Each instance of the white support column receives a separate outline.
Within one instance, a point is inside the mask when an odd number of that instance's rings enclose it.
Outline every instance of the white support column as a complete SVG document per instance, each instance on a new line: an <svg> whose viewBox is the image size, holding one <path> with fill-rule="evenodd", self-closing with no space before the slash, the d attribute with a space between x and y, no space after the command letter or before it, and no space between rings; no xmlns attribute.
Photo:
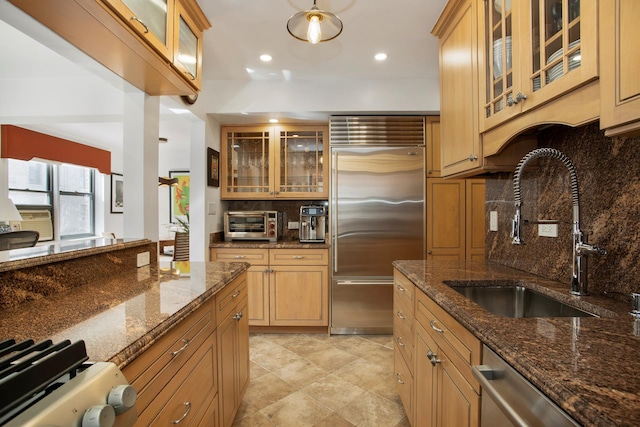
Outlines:
<svg viewBox="0 0 640 427"><path fill-rule="evenodd" d="M191 126L190 161L190 198L189 202L190 224L190 260L200 262L209 260L209 236L206 226L206 217L207 213L206 208L205 191L207 187L207 146L205 138L205 125L203 121L196 121Z"/></svg>
<svg viewBox="0 0 640 427"><path fill-rule="evenodd" d="M159 97L152 97L131 86L124 95L123 159L124 197L124 238L146 238L154 241L158 241L158 230L159 222L157 210L158 206L158 147L160 106Z"/></svg>

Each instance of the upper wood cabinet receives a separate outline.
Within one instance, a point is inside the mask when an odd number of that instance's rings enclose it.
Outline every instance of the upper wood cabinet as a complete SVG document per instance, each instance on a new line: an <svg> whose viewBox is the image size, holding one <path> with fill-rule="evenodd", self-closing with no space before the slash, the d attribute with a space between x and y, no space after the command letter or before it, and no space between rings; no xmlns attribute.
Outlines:
<svg viewBox="0 0 640 427"><path fill-rule="evenodd" d="M173 34L174 12L174 0L168 0L146 1L134 0L101 0L113 8L122 19L128 23L131 28L164 56L171 60L173 54L172 50L173 40L171 36Z"/></svg>
<svg viewBox="0 0 640 427"><path fill-rule="evenodd" d="M640 43L640 27L637 21L640 14L640 3L636 0L611 0L600 3L600 17L601 69L601 114L600 125L607 136L622 135L640 135L640 80L637 75L640 68L640 56L637 51Z"/></svg>
<svg viewBox="0 0 640 427"><path fill-rule="evenodd" d="M478 7L480 3L474 0L450 0L432 31L439 39L440 97L441 141L442 146L441 161L441 175L446 176L481 168L482 164L482 150L478 122L478 40Z"/></svg>
<svg viewBox="0 0 640 427"><path fill-rule="evenodd" d="M13 4L59 35L110 70L139 89L152 96L169 95L196 95L201 87L202 33L211 25L195 0L52 0L45 2L36 2L29 0L8 0Z"/></svg>
<svg viewBox="0 0 640 427"><path fill-rule="evenodd" d="M481 22L480 31L482 50L480 57L482 106L482 131L492 128L515 116L540 107L598 77L597 3L591 1L569 0L532 0L528 1L490 0L485 2L485 8L480 11ZM554 110L551 104L549 114L549 122L553 121ZM594 111L585 111L586 118L593 117ZM576 103L575 109L580 110L585 107Z"/></svg>
<svg viewBox="0 0 640 427"><path fill-rule="evenodd" d="M221 162L223 166L221 179L222 183L221 198L226 199L271 199L275 198L292 199L326 199L328 195L328 157L325 152L328 147L328 128L324 126L251 126L247 127L222 127Z"/></svg>

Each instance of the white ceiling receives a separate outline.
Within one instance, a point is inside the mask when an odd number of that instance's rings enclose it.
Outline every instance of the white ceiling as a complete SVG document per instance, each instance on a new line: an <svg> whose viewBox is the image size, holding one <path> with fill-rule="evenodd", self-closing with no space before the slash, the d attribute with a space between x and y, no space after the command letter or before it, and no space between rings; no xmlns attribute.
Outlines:
<svg viewBox="0 0 640 427"><path fill-rule="evenodd" d="M203 75L206 87L207 81L271 81L322 82L372 80L398 80L431 77L437 79L438 71L437 42L430 32L447 0L317 0L318 7L336 13L344 22L344 30L339 37L331 41L314 45L296 40L286 31L286 20L295 13L311 7L314 0L200 0L200 5L213 26L204 34ZM106 87L102 92L122 96L122 87L89 59L82 57L58 40L46 47L34 39L50 40L48 32L20 16L5 0L0 0L0 18L12 26L0 21L0 84L27 79L33 88L42 82L51 85L55 79L93 79ZM22 110L19 114L3 112L0 98L0 123L15 121L25 123L30 127L68 138L78 135L79 140L102 146L121 141L122 133L117 111L92 112L89 119L83 113L60 121L55 115L39 121L45 115ZM249 118L238 111L220 113L199 102L199 112L213 115L220 123L229 123L264 120L268 117L255 113ZM178 106L176 99L162 98L161 125L166 133L171 133L172 123L182 123L168 108ZM282 112L290 117L310 117L323 119L323 115L312 111ZM387 62L377 62L372 57L379 52L388 53ZM269 63L260 62L259 55L269 53L274 59ZM96 107L87 100L87 112ZM249 74L247 67L255 71Z"/></svg>

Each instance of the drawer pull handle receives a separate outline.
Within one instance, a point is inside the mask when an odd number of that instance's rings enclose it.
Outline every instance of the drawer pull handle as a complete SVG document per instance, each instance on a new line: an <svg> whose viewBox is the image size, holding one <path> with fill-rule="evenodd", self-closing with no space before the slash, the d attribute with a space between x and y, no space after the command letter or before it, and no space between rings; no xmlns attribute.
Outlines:
<svg viewBox="0 0 640 427"><path fill-rule="evenodd" d="M401 384L405 384L405 382L404 381L400 379L401 374L399 373L400 372L396 373L396 378L397 382Z"/></svg>
<svg viewBox="0 0 640 427"><path fill-rule="evenodd" d="M181 340L184 344L181 348L177 350L172 352L171 354L174 358L176 356L185 350L190 344L190 340L186 339Z"/></svg>
<svg viewBox="0 0 640 427"><path fill-rule="evenodd" d="M431 320L433 321L430 321L430 325L432 329L439 333L444 333L444 330L439 328L435 326L436 321L435 320Z"/></svg>
<svg viewBox="0 0 640 427"><path fill-rule="evenodd" d="M172 424L178 424L180 423L187 417L191 410L191 403L187 401L188 402L184 402L184 406L188 407L187 408L185 412L181 418L172 421Z"/></svg>
<svg viewBox="0 0 640 427"><path fill-rule="evenodd" d="M235 254L234 259L243 259L247 257L243 255L242 255L236 255Z"/></svg>
<svg viewBox="0 0 640 427"><path fill-rule="evenodd" d="M406 345L402 342L402 338L401 337L397 337L396 342L397 340L398 345L401 347L405 347Z"/></svg>
<svg viewBox="0 0 640 427"><path fill-rule="evenodd" d="M404 292L406 291L404 287L403 287L399 284L396 286L399 291Z"/></svg>
<svg viewBox="0 0 640 427"><path fill-rule="evenodd" d="M437 364L442 362L442 360L438 359L437 360L437 355L430 350L429 350L426 355L433 367L434 365L434 368Z"/></svg>
<svg viewBox="0 0 640 427"><path fill-rule="evenodd" d="M406 318L401 311L398 311L397 313L397 317L403 320L407 319Z"/></svg>
<svg viewBox="0 0 640 427"><path fill-rule="evenodd" d="M234 292L234 293L231 297L234 299L238 297L239 296L241 292L240 290L236 290L236 292Z"/></svg>
<svg viewBox="0 0 640 427"><path fill-rule="evenodd" d="M144 27L144 34L149 33L149 30L146 24L141 20L137 17L135 16L130 17L130 20L138 22Z"/></svg>
<svg viewBox="0 0 640 427"><path fill-rule="evenodd" d="M237 313L233 316L233 319L239 321L243 316L243 312L241 311Z"/></svg>
<svg viewBox="0 0 640 427"><path fill-rule="evenodd" d="M292 259L303 259L304 257L305 256L297 255L296 256L292 256Z"/></svg>

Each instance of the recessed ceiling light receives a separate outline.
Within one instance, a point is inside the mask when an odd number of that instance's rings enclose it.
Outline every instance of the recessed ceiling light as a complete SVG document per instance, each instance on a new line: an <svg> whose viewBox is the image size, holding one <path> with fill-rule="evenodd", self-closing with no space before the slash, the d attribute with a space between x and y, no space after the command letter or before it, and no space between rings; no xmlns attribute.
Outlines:
<svg viewBox="0 0 640 427"><path fill-rule="evenodd" d="M260 60L264 62L268 62L272 60L272 59L271 55L265 54L264 54L260 56Z"/></svg>
<svg viewBox="0 0 640 427"><path fill-rule="evenodd" d="M272 118L274 119L270 119L269 122L272 123L278 123L278 119Z"/></svg>
<svg viewBox="0 0 640 427"><path fill-rule="evenodd" d="M387 55L386 53L378 53L375 55L375 59L379 61L381 61L386 60L388 56Z"/></svg>

